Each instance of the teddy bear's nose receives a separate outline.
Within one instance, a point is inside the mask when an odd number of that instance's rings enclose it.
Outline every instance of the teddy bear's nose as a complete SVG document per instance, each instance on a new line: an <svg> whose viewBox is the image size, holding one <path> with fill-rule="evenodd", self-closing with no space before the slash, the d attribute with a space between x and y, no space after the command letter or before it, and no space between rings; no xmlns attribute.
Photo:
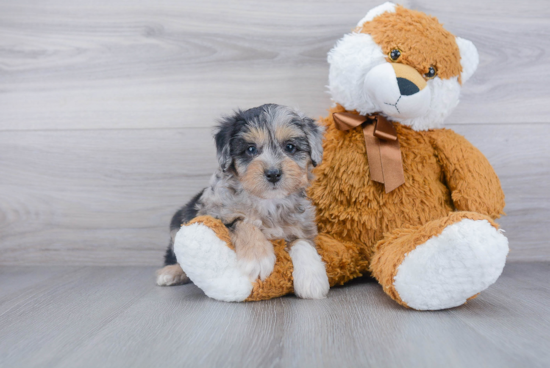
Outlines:
<svg viewBox="0 0 550 368"><path fill-rule="evenodd" d="M413 95L419 92L424 89L427 85L426 80L422 77L418 71L410 66L399 63L392 63L392 65L398 85L399 91L402 96L408 96Z"/></svg>
<svg viewBox="0 0 550 368"><path fill-rule="evenodd" d="M399 89L401 95L407 96L412 95L420 91L420 89L414 83L407 79L398 76L397 80Z"/></svg>

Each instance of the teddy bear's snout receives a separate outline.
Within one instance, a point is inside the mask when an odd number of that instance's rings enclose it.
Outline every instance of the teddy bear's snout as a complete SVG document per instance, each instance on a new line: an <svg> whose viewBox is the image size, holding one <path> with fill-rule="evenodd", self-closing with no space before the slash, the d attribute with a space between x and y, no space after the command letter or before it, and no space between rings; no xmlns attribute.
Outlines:
<svg viewBox="0 0 550 368"><path fill-rule="evenodd" d="M417 70L409 66L398 63L390 63L386 62L378 65L371 69L367 74L364 83L365 90L369 99L374 104L374 111L381 112L394 118L407 119L414 118L425 115L430 106L431 98L431 92L426 81Z"/></svg>
<svg viewBox="0 0 550 368"><path fill-rule="evenodd" d="M427 84L425 79L413 68L409 66L403 64L397 63L391 63L392 67L395 73L400 93L403 96L408 96L413 95L419 92L425 88Z"/></svg>

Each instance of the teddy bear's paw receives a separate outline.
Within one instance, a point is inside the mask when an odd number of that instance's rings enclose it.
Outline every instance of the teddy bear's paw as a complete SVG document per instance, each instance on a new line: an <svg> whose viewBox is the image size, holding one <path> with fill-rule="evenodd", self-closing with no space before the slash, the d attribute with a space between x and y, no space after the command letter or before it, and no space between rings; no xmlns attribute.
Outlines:
<svg viewBox="0 0 550 368"><path fill-rule="evenodd" d="M437 310L455 307L463 304L470 298L481 292L496 281L502 272L509 249L507 238L486 220L476 220L464 219L445 228L440 235L433 237L407 254L403 262L398 268L394 281L394 286L400 297L409 307L419 310Z"/></svg>
<svg viewBox="0 0 550 368"><path fill-rule="evenodd" d="M326 297L330 287L326 270L325 265L314 246L310 243L304 240L297 240L291 247L289 251L293 265L294 292L298 297L306 299L322 299Z"/></svg>
<svg viewBox="0 0 550 368"><path fill-rule="evenodd" d="M174 247L174 252L179 263L187 275L207 296L220 301L244 301L251 293L253 286L246 275L240 269L235 251L229 248L225 242L220 239L212 229L201 223L193 223L180 229L175 238Z"/></svg>

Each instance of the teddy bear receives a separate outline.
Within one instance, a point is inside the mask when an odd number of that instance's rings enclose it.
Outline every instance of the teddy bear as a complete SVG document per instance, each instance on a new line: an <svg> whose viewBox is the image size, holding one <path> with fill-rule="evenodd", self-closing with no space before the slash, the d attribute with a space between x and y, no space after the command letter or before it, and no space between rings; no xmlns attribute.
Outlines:
<svg viewBox="0 0 550 368"><path fill-rule="evenodd" d="M478 52L470 41L451 35L435 17L388 2L370 10L351 32L340 39L329 53L329 89L334 105L320 122L326 127L323 160L314 170L316 177L307 193L316 207L318 232L316 247L324 263L331 288L363 275L373 275L387 295L402 306L418 310L439 310L463 305L496 281L502 272L509 249L507 240L495 220L503 214L504 198L499 179L487 159L463 137L441 125L458 103L461 86L472 76L478 66ZM202 216L184 224L176 236L174 248L178 261L192 281L210 297L221 301L255 301L279 297L293 292L293 266L284 240L274 241L276 261L272 274L264 280L251 281L240 271L227 228L217 219Z"/></svg>

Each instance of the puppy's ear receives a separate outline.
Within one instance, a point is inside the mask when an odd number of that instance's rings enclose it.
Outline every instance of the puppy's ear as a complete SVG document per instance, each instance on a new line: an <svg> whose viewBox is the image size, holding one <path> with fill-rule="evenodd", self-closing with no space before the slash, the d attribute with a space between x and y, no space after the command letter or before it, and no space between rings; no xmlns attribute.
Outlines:
<svg viewBox="0 0 550 368"><path fill-rule="evenodd" d="M221 169L225 172L229 168L232 163L232 157L230 151L230 142L236 128L238 117L238 112L236 115L229 117L225 117L221 119L217 127L214 135L216 144L217 152L217 158Z"/></svg>
<svg viewBox="0 0 550 368"><path fill-rule="evenodd" d="M314 167L320 164L322 160L323 154L323 139L324 127L320 126L316 121L312 119L307 117L302 118L304 132L305 132L311 150L310 155L312 162Z"/></svg>

